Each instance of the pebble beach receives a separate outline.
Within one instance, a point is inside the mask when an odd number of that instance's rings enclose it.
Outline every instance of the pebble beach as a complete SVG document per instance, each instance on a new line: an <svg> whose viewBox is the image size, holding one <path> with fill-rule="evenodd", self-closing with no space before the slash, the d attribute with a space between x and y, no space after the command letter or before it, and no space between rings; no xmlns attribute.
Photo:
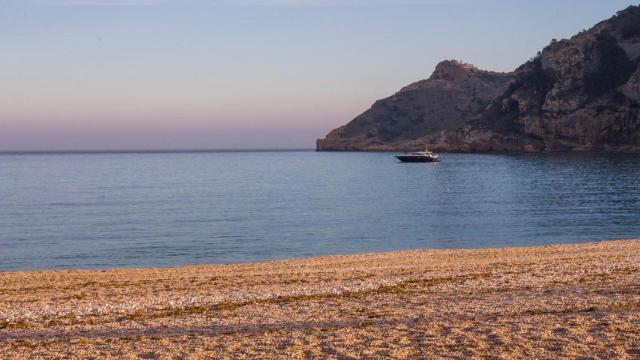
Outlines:
<svg viewBox="0 0 640 360"><path fill-rule="evenodd" d="M334 359L385 358L409 359L424 358L599 358L636 359L640 357L640 240L622 240L592 243L491 249L419 250L308 258L243 264L205 265L169 268L0 272L0 357L8 359L91 358L172 359L241 358L327 358Z"/></svg>

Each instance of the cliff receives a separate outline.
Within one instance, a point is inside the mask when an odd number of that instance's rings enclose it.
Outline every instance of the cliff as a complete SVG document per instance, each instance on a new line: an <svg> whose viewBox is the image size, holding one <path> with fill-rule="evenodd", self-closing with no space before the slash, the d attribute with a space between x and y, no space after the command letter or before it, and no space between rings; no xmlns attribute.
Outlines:
<svg viewBox="0 0 640 360"><path fill-rule="evenodd" d="M471 65L452 60L440 62L430 78L406 86L392 96L375 102L372 107L344 126L334 130L325 138L317 140L317 149L323 150L407 150L424 147L424 142L434 139L445 139L448 133L454 133L462 126L471 120L478 119L491 100L507 88L511 75L480 70Z"/></svg>
<svg viewBox="0 0 640 360"><path fill-rule="evenodd" d="M376 102L373 107L344 127L334 130L324 139L318 141L318 150L402 150L421 147L427 144L434 150L447 151L523 151L527 152L585 150L632 152L640 151L640 6L632 6L570 39L554 41L512 74L499 74L480 71L468 65L450 62L440 63L445 68L457 68L453 73L468 74L460 77L446 75L444 79L439 79L443 71L437 68L431 79L408 86L390 98ZM418 83L429 88L420 102L412 92L419 89ZM422 105L423 112L418 111L417 105Z"/></svg>

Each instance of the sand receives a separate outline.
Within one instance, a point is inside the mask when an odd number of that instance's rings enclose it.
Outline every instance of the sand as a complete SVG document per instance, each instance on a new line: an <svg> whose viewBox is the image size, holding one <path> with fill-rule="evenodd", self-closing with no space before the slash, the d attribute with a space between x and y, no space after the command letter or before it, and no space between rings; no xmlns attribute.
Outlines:
<svg viewBox="0 0 640 360"><path fill-rule="evenodd" d="M15 272L0 273L0 359L32 358L180 358L189 359L222 358L236 359L249 358L506 358L640 358L640 239L538 247L466 250L422 250L310 258L246 264L196 266L161 269L134 269Z"/></svg>

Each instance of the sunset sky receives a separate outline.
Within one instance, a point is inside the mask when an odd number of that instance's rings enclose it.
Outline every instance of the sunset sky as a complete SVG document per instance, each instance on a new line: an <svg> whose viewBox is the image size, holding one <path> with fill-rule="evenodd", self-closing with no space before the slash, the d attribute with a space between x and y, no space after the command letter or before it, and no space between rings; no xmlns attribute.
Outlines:
<svg viewBox="0 0 640 360"><path fill-rule="evenodd" d="M565 38L607 18L633 2L613 0L470 1L442 0L201 0L0 0L0 150L162 149L245 148L313 148L316 138L351 120L378 99L388 96L406 84L428 77L439 60L456 58L488 70L511 71L555 38Z"/></svg>

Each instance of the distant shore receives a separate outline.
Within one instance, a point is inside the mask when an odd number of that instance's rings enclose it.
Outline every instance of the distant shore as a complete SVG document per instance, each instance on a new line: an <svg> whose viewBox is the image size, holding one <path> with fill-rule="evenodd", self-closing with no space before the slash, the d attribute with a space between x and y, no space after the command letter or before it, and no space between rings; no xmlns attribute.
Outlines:
<svg viewBox="0 0 640 360"><path fill-rule="evenodd" d="M0 353L10 358L135 356L145 358L170 357L201 358L228 356L232 358L314 357L353 358L412 358L494 356L506 358L606 357L637 358L640 352L640 239L551 246L462 250L421 250L307 258L244 264L192 266L179 268L0 272Z"/></svg>

